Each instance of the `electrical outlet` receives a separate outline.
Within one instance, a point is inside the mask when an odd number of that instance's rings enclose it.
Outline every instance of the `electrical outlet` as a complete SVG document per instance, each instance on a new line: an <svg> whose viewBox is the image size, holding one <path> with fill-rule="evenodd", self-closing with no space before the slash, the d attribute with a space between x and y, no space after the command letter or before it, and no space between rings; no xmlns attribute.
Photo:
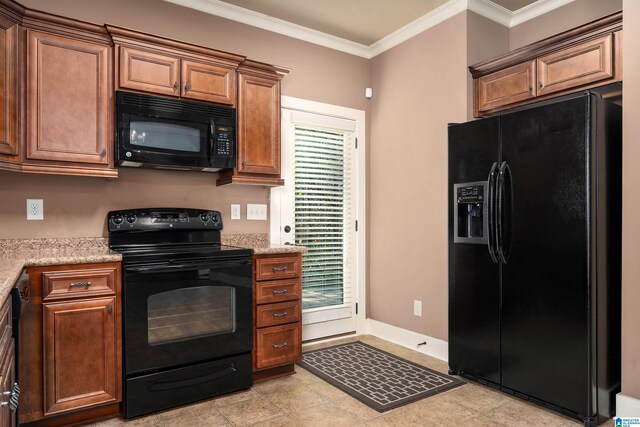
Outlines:
<svg viewBox="0 0 640 427"><path fill-rule="evenodd" d="M267 220L267 204L247 204L247 220Z"/></svg>
<svg viewBox="0 0 640 427"><path fill-rule="evenodd" d="M26 219L29 220L44 220L43 203L43 199L26 199L26 208L27 212Z"/></svg>
<svg viewBox="0 0 640 427"><path fill-rule="evenodd" d="M240 206L239 204L231 204L231 219L233 220L237 220L241 219L241 215Z"/></svg>
<svg viewBox="0 0 640 427"><path fill-rule="evenodd" d="M414 316L421 317L422 317L422 301L416 300L414 300L414 308L413 312Z"/></svg>

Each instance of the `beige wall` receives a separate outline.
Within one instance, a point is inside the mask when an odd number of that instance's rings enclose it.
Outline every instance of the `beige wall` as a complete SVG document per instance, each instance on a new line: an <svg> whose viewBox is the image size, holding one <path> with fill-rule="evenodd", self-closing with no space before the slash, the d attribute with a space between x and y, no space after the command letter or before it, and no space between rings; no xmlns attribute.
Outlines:
<svg viewBox="0 0 640 427"><path fill-rule="evenodd" d="M576 0L571 3L540 16L534 19L511 28L510 33L510 50L515 49L540 40L597 19L612 13L622 10L622 0Z"/></svg>
<svg viewBox="0 0 640 427"><path fill-rule="evenodd" d="M2 222L0 229L0 238L57 237L85 237L106 236L106 214L109 210L144 207L188 207L221 210L223 217L225 233L268 232L268 221L230 220L230 203L241 203L242 218L246 218L246 203L268 203L268 193L261 187L215 186L215 174L188 172L122 169L118 180L109 181L105 179L21 174L10 172L0 172L0 180L3 184L3 189L0 193L1 198L0 215ZM26 198L44 198L44 221L26 221Z"/></svg>
<svg viewBox="0 0 640 427"><path fill-rule="evenodd" d="M0 238L51 236L99 236L105 234L104 224L106 212L113 209L150 206L187 206L219 209L225 220L225 233L268 232L268 221L230 221L230 203L242 203L242 217L246 218L245 203L268 203L269 190L263 187L233 185L215 188L215 175L166 171L131 170L122 168L120 179L113 181L76 177L52 177L0 172L0 180L3 184L0 193L0 217L3 222L0 228ZM107 23L118 25L248 56L252 59L284 66L293 69L282 83L282 93L286 95L360 109L367 110L368 104L364 97L364 88L370 85L370 61L364 59L157 0L24 0L23 4L28 7L100 24ZM41 222L25 221L25 201L27 197L45 199L45 220Z"/></svg>
<svg viewBox="0 0 640 427"><path fill-rule="evenodd" d="M508 28L473 12L468 12L467 17L467 64L471 65L499 55L509 51L509 36L510 32ZM470 121L473 117L473 80L470 72L467 72L467 89L468 95L467 116Z"/></svg>
<svg viewBox="0 0 640 427"><path fill-rule="evenodd" d="M625 53L623 69L624 78L623 95L623 236L622 261L622 394L640 400L640 265L638 261L640 252L640 224L637 220L637 214L640 210L640 193L637 189L640 177L640 122L637 115L640 110L640 57L636 54L640 49L640 3L636 0L624 0L624 44Z"/></svg>
<svg viewBox="0 0 640 427"><path fill-rule="evenodd" d="M447 122L465 122L467 111L466 68L467 64L466 39L467 12L458 15L375 57L372 61L372 82L374 93L371 117L369 202L369 282L368 303L370 318L442 339L447 338ZM413 316L413 299L423 302L423 318Z"/></svg>

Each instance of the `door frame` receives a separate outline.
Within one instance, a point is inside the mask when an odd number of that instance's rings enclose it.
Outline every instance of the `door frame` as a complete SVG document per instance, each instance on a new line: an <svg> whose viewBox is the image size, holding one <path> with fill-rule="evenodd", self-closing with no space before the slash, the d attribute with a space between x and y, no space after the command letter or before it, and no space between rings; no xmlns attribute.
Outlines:
<svg viewBox="0 0 640 427"><path fill-rule="evenodd" d="M356 336L365 333L366 329L367 310L366 297L367 264L366 253L366 236L367 232L366 221L366 132L365 111L287 96L281 96L281 109L294 110L352 120L356 122L357 149L354 158L356 170L356 195L354 220L358 221L358 229L355 240L356 252L355 268L352 294L357 304L358 309L355 315L356 327ZM272 244L280 244L281 225L280 206L281 199L279 191L270 191L270 240Z"/></svg>

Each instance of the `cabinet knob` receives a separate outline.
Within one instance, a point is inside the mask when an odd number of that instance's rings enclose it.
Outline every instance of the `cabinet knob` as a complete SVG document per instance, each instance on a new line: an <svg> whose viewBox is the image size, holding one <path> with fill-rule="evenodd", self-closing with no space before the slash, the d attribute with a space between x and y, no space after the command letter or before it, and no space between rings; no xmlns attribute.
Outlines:
<svg viewBox="0 0 640 427"><path fill-rule="evenodd" d="M528 92L532 92L532 86L530 85L528 85Z"/></svg>
<svg viewBox="0 0 640 427"><path fill-rule="evenodd" d="M277 317L275 318L282 317L286 317L288 313L286 312L279 312L277 313L273 313L273 317Z"/></svg>
<svg viewBox="0 0 640 427"><path fill-rule="evenodd" d="M112 306L113 305L109 305L107 308L107 310L108 314L112 314L113 311Z"/></svg>
<svg viewBox="0 0 640 427"><path fill-rule="evenodd" d="M272 347L276 349L282 348L288 346L288 343L286 342L281 342L283 343L276 344L275 343Z"/></svg>
<svg viewBox="0 0 640 427"><path fill-rule="evenodd" d="M106 154L106 150L104 147L100 153L100 157L103 158Z"/></svg>
<svg viewBox="0 0 640 427"><path fill-rule="evenodd" d="M189 91L191 88L191 86L189 82L188 81L185 85L185 93Z"/></svg>
<svg viewBox="0 0 640 427"><path fill-rule="evenodd" d="M543 86L543 84L539 81L537 84L538 89L541 89Z"/></svg>
<svg viewBox="0 0 640 427"><path fill-rule="evenodd" d="M287 267L285 266L281 267L274 267L271 269L275 272L283 272L287 270Z"/></svg>
<svg viewBox="0 0 640 427"><path fill-rule="evenodd" d="M179 86L178 81L175 81L173 87L174 91L177 90Z"/></svg>

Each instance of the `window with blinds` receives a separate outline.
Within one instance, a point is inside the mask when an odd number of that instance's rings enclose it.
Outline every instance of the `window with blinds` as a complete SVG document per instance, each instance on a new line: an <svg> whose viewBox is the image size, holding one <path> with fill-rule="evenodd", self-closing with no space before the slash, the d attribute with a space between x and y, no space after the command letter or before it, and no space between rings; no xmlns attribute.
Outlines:
<svg viewBox="0 0 640 427"><path fill-rule="evenodd" d="M353 132L296 124L295 129L294 167L295 185L293 205L293 217L296 243L308 247L308 252L303 255L303 309L342 306L349 304L351 297L353 230L354 225L352 200L353 184L354 179L352 163Z"/></svg>

